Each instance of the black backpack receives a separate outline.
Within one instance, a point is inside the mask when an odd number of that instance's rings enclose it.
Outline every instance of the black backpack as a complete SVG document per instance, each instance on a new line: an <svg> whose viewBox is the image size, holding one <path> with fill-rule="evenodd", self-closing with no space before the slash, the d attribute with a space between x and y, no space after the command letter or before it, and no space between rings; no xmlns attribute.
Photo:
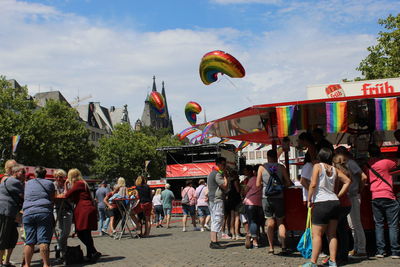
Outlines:
<svg viewBox="0 0 400 267"><path fill-rule="evenodd" d="M269 168L267 169L266 169L270 175L270 177L265 187L265 196L270 197L268 196L273 196L278 195L282 193L284 189L284 186L279 176L278 177L277 169L275 168Z"/></svg>

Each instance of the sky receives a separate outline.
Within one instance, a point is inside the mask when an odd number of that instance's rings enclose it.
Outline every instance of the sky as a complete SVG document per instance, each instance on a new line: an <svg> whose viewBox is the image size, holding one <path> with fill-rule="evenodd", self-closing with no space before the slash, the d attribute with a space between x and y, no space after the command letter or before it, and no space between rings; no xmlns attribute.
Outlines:
<svg viewBox="0 0 400 267"><path fill-rule="evenodd" d="M146 96L151 91L152 77L156 76L157 89L161 90L161 81L165 82L168 105L176 133L189 126L184 114L184 106L189 101L196 101L203 107L203 111L198 117L198 122L203 122L205 113L207 120L217 119L253 105L307 99L306 86L314 84L338 82L345 78L352 79L361 75L356 69L361 60L368 54L367 47L375 44L378 33L382 28L377 24L377 20L399 12L398 0L331 0L327 1L265 0L167 0L140 1L124 0L0 0L0 74L28 86L30 94L58 89L69 101L91 95L83 104L89 101L100 102L104 107L128 105L129 115L132 124L141 117ZM235 56L246 69L246 77L239 79L221 77L212 85L204 85L200 80L198 67L203 54L214 50L222 50Z"/></svg>

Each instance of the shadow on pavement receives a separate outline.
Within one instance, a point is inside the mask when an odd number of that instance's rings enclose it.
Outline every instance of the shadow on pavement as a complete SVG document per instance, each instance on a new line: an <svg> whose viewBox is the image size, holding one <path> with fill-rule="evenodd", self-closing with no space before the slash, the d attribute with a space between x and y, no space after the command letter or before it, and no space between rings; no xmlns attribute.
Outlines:
<svg viewBox="0 0 400 267"><path fill-rule="evenodd" d="M163 234L154 234L156 235L152 234L149 236L145 238L163 237L172 236L172 234L170 233L167 233Z"/></svg>

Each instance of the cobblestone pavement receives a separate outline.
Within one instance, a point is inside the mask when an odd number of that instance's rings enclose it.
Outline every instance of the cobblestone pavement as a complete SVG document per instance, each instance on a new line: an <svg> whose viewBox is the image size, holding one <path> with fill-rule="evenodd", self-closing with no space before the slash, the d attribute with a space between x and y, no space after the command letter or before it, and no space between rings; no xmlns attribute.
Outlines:
<svg viewBox="0 0 400 267"><path fill-rule="evenodd" d="M243 240L235 241L231 240L222 242L226 249L220 250L213 250L209 249L209 232L194 231L189 226L187 232L183 232L179 223L175 223L172 228L168 229L162 228L152 228L151 237L142 239L131 239L126 237L120 240L115 240L107 236L96 236L94 239L96 247L103 255L97 263L89 266L219 266L297 266L305 262L297 252L288 256L272 255L268 254L265 247L249 250L245 249ZM399 266L400 260L395 260L390 258L380 259L379 260L371 258L362 262L353 262L348 266ZM22 255L22 245L18 245L13 254L12 259L13 262L20 264ZM33 257L34 263L32 266L41 266L38 252ZM69 239L69 245L73 245L80 244L79 240L75 237ZM52 250L54 249L54 241L51 246ZM54 258L53 250L50 258Z"/></svg>

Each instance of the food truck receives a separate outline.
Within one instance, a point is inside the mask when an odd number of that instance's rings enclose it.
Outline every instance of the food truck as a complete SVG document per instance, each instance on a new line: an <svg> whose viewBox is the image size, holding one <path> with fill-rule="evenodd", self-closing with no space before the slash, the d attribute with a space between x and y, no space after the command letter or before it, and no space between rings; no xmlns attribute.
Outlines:
<svg viewBox="0 0 400 267"><path fill-rule="evenodd" d="M176 199L173 203L173 214L182 214L180 199L181 199L181 192L185 185L187 180L191 180L196 187L199 180L204 179L206 180L208 175L212 170L212 168L215 164L215 159L221 156L226 158L229 167L236 168L237 158L234 145L230 144L194 144L175 147L163 147L156 149L165 153L166 165L166 170L165 181L171 185L171 189L174 194Z"/></svg>
<svg viewBox="0 0 400 267"><path fill-rule="evenodd" d="M287 151L290 146L298 147L297 138L300 133L319 128L326 132L326 137L334 146L343 145L347 146L362 166L368 155L367 150L370 143L378 144L384 153L397 151L396 143L393 133L398 127L398 120L400 89L400 78L392 79L331 84L311 86L307 89L309 99L307 100L253 106L229 115L198 126L200 128L207 128L210 135L228 139L258 143L270 144L274 147L281 146ZM303 203L301 187L292 187L285 190L286 222L288 230L304 230L307 211ZM374 225L370 203L371 195L367 187L363 192L361 210L363 227L367 230L374 230ZM395 180L395 190L399 192L399 181ZM298 175L291 172L292 181ZM286 159L286 165L290 160Z"/></svg>

